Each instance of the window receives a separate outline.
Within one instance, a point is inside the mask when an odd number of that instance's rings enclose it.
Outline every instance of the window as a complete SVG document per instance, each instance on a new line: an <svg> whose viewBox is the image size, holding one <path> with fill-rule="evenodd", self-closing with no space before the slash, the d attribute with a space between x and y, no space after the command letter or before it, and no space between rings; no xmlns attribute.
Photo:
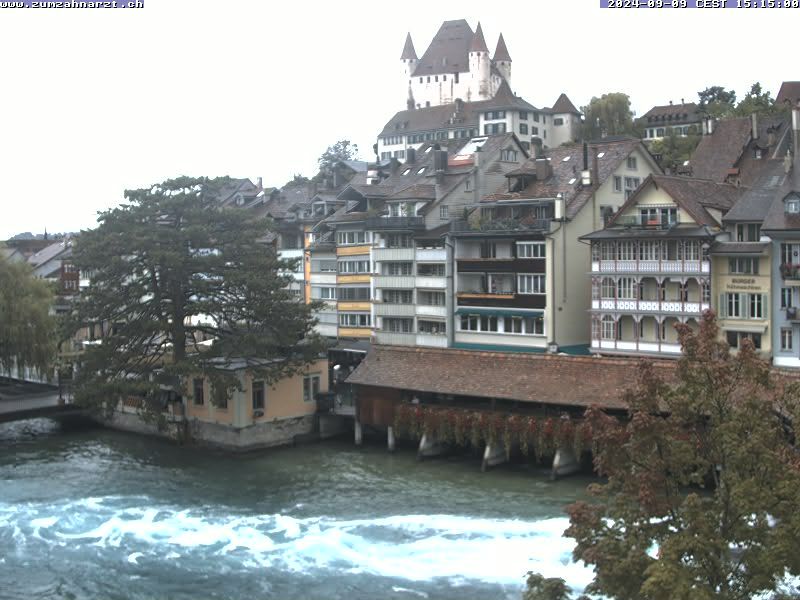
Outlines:
<svg viewBox="0 0 800 600"><path fill-rule="evenodd" d="M622 192L622 177L620 176L616 176L615 174L613 181L613 185L615 193L616 192Z"/></svg>
<svg viewBox="0 0 800 600"><path fill-rule="evenodd" d="M783 243L781 246L781 263L786 264L796 264L800 263L800 244L793 244Z"/></svg>
<svg viewBox="0 0 800 600"><path fill-rule="evenodd" d="M626 161L626 165L628 169L634 170L637 169L637 161L636 157L632 156L629 156Z"/></svg>
<svg viewBox="0 0 800 600"><path fill-rule="evenodd" d="M320 374L310 374L308 375L304 375L303 382L303 398L304 402L314 402L320 390Z"/></svg>
<svg viewBox="0 0 800 600"><path fill-rule="evenodd" d="M421 175L425 173L426 169L426 167L422 166L424 167L419 168L416 173L419 175Z"/></svg>
<svg viewBox="0 0 800 600"><path fill-rule="evenodd" d="M793 307L792 288L781 288L780 296L781 304L782 309Z"/></svg>
<svg viewBox="0 0 800 600"><path fill-rule="evenodd" d="M387 237L387 248L409 248L413 247L413 243L411 235L407 234L389 234Z"/></svg>
<svg viewBox="0 0 800 600"><path fill-rule="evenodd" d="M747 224L737 224L736 228L737 236L737 241L742 242L756 242L760 240L760 224L754 223Z"/></svg>
<svg viewBox="0 0 800 600"><path fill-rule="evenodd" d="M383 318L383 330L388 332L399 333L411 333L413 329L413 319L409 318Z"/></svg>
<svg viewBox="0 0 800 600"><path fill-rule="evenodd" d="M265 385L263 381L254 381L252 384L252 406L253 410L263 410L265 407Z"/></svg>
<svg viewBox="0 0 800 600"><path fill-rule="evenodd" d="M454 76L454 80L457 85L459 82L459 73L457 72L453 74Z"/></svg>
<svg viewBox="0 0 800 600"><path fill-rule="evenodd" d="M752 294L724 293L721 299L721 306L723 313L722 317L749 319L761 319L766 318L767 309L765 296L761 294Z"/></svg>
<svg viewBox="0 0 800 600"><path fill-rule="evenodd" d="M418 333L437 335L444 335L446 332L446 325L444 322L434 321L428 321L418 320Z"/></svg>
<svg viewBox="0 0 800 600"><path fill-rule="evenodd" d="M367 243L367 233L362 231L342 231L337 233L337 245L354 245Z"/></svg>
<svg viewBox="0 0 800 600"><path fill-rule="evenodd" d="M632 261L636 259L636 243L632 241L620 241L617 245L617 259L619 260Z"/></svg>
<svg viewBox="0 0 800 600"><path fill-rule="evenodd" d="M611 340L616 339L616 324L612 316L607 315L602 318L601 325L601 335L602 339Z"/></svg>
<svg viewBox="0 0 800 600"><path fill-rule="evenodd" d="M562 126L564 123L564 119L559 117L553 119L553 125L556 126Z"/></svg>
<svg viewBox="0 0 800 600"><path fill-rule="evenodd" d="M640 178L634 177L624 177L625 185L626 190L634 190L639 187L640 183Z"/></svg>
<svg viewBox="0 0 800 600"><path fill-rule="evenodd" d="M729 274L758 274L758 264L759 260L756 258L729 258Z"/></svg>
<svg viewBox="0 0 800 600"><path fill-rule="evenodd" d="M648 208L640 208L639 212L642 225L655 225L660 226L677 224L678 217L677 208L667 207L650 207Z"/></svg>
<svg viewBox="0 0 800 600"><path fill-rule="evenodd" d="M506 161L515 162L517 159L517 152L512 149L504 149L506 150L501 150L500 155L500 161Z"/></svg>
<svg viewBox="0 0 800 600"><path fill-rule="evenodd" d="M636 299L638 286L634 279L629 277L623 277L618 280L617 291L617 298L622 299Z"/></svg>
<svg viewBox="0 0 800 600"><path fill-rule="evenodd" d="M449 206L445 205L443 205L439 207L440 220L448 220L449 218Z"/></svg>
<svg viewBox="0 0 800 600"><path fill-rule="evenodd" d="M498 318L495 316L461 315L460 328L463 331L471 331L498 332Z"/></svg>
<svg viewBox="0 0 800 600"><path fill-rule="evenodd" d="M519 114L519 119L522 120L528 120L528 112L526 111L520 111Z"/></svg>
<svg viewBox="0 0 800 600"><path fill-rule="evenodd" d="M472 182L471 177L469 177L465 180L464 185L464 191L472 191Z"/></svg>
<svg viewBox="0 0 800 600"><path fill-rule="evenodd" d="M340 274L370 273L370 260L358 260L350 261L340 261L338 264Z"/></svg>
<svg viewBox="0 0 800 600"><path fill-rule="evenodd" d="M370 287L340 287L337 291L338 300L343 301L370 301Z"/></svg>
<svg viewBox="0 0 800 600"><path fill-rule="evenodd" d="M517 291L521 294L542 294L546 293L545 284L545 275L529 274L519 274L517 277Z"/></svg>
<svg viewBox="0 0 800 600"><path fill-rule="evenodd" d="M417 264L417 274L420 276L424 276L441 277L445 276L445 264Z"/></svg>
<svg viewBox="0 0 800 600"><path fill-rule="evenodd" d="M413 271L413 264L410 262L389 262L391 263L386 263L384 269L385 275L394 276L403 276L412 275Z"/></svg>
<svg viewBox="0 0 800 600"><path fill-rule="evenodd" d="M504 123L484 124L484 134L487 135L498 134L502 134L506 132L506 123L502 122Z"/></svg>
<svg viewBox="0 0 800 600"><path fill-rule="evenodd" d="M530 335L544 335L544 319L541 317L526 317L516 316L512 317L506 316L503 320L504 325L503 330L506 333Z"/></svg>
<svg viewBox="0 0 800 600"><path fill-rule="evenodd" d="M728 343L731 348L739 348L745 339L750 339L753 343L753 345L757 350L761 348L761 334L757 333L726 331L726 338Z"/></svg>
<svg viewBox="0 0 800 600"><path fill-rule="evenodd" d="M193 381L193 401L194 405L204 405L204 378L195 378Z"/></svg>
<svg viewBox="0 0 800 600"><path fill-rule="evenodd" d="M760 294L750 294L749 297L750 300L749 305L749 311L748 316L752 319L760 319L764 318L763 303L763 296Z"/></svg>
<svg viewBox="0 0 800 600"><path fill-rule="evenodd" d="M501 110L497 111L490 111L485 113L485 120L491 120L504 119L506 116L506 112Z"/></svg>
<svg viewBox="0 0 800 600"><path fill-rule="evenodd" d="M535 112L532 113L533 117L533 121L538 122L539 122L539 113Z"/></svg>
<svg viewBox="0 0 800 600"><path fill-rule="evenodd" d="M539 132L539 131L538 127L532 127L531 130L531 134L537 136L538 136Z"/></svg>
<svg viewBox="0 0 800 600"><path fill-rule="evenodd" d="M791 351L792 349L793 336L792 335L792 328L783 328L780 330L781 348L782 351Z"/></svg>
<svg viewBox="0 0 800 600"><path fill-rule="evenodd" d="M418 304L428 306L444 306L446 302L445 294L444 292L422 291L418 291Z"/></svg>
<svg viewBox="0 0 800 600"><path fill-rule="evenodd" d="M726 316L734 318L741 317L740 294L733 293L729 293L724 295L726 297L725 304L727 309Z"/></svg>
<svg viewBox="0 0 800 600"><path fill-rule="evenodd" d="M336 300L336 287L312 287L312 298L326 300Z"/></svg>
<svg viewBox="0 0 800 600"><path fill-rule="evenodd" d="M339 325L343 327L370 327L371 325L370 315L361 313L339 313Z"/></svg>
<svg viewBox="0 0 800 600"><path fill-rule="evenodd" d="M384 303L399 304L413 304L413 290L388 290L383 290L382 294Z"/></svg>
<svg viewBox="0 0 800 600"><path fill-rule="evenodd" d="M663 137L665 132L664 128L657 128L656 133L656 137Z"/></svg>
<svg viewBox="0 0 800 600"><path fill-rule="evenodd" d="M520 134L525 134L526 136L529 132L529 127L527 123L520 123L519 126L519 130Z"/></svg>
<svg viewBox="0 0 800 600"><path fill-rule="evenodd" d="M517 242L516 245L518 258L545 258L546 254L546 247L544 242Z"/></svg>

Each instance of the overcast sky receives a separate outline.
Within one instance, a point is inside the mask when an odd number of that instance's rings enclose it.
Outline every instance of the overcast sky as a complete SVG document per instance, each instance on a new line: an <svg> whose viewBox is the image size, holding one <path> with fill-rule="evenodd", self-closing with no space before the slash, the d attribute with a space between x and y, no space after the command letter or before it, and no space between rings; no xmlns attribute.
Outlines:
<svg viewBox="0 0 800 600"><path fill-rule="evenodd" d="M375 137L395 111L405 109L406 88L399 59L407 30L420 57L443 20L466 18L474 29L480 19L491 51L502 30L513 60L511 85L515 92L536 106L550 106L563 90L579 108L595 95L617 91L628 92L639 115L655 104L695 100L698 90L716 84L735 89L740 98L756 79L775 96L782 80L800 79L792 65L798 10L600 9L598 0L544 0L498 4L465 0L458 3L406 0L397 3L357 2L146 0L143 9L0 9L0 171L3 183L0 240L23 231L75 231L93 226L97 212L120 203L125 189L142 187L179 174L263 178L265 185L281 186L295 173L313 175L318 157L335 140L347 138L357 143L363 159L371 159Z"/></svg>

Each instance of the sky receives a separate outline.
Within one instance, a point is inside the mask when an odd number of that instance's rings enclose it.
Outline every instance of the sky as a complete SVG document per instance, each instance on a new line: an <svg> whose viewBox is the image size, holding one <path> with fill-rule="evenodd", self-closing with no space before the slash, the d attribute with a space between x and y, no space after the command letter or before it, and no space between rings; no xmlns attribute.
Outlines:
<svg viewBox="0 0 800 600"><path fill-rule="evenodd" d="M598 0L533 0L495 4L466 0L457 3L407 0L398 3L218 0L145 0L143 9L0 9L0 172L4 184L0 206L0 240L21 232L65 232L94 227L97 213L123 202L124 190L144 187L177 175L263 177L264 186L281 186L295 174L314 175L318 156L340 138L358 143L361 159L372 159L377 134L396 111L405 109L407 87L399 58L409 30L420 57L443 20L466 18L474 29L480 20L491 51L502 31L513 60L511 85L515 92L536 106L550 106L562 91L579 107L606 92L626 92L639 116L655 104L696 100L698 90L719 84L743 96L755 80L775 96L782 80L800 79L791 62L798 9L600 9Z"/></svg>

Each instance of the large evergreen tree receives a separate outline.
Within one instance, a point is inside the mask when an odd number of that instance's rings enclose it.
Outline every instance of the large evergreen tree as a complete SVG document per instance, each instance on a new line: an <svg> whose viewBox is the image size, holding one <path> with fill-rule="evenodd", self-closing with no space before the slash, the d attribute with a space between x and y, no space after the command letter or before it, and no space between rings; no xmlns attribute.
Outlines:
<svg viewBox="0 0 800 600"><path fill-rule="evenodd" d="M233 359L244 360L259 377L271 382L297 371L319 354L320 342L312 333L314 305L299 301L286 289L294 264L281 259L265 238L270 222L255 218L246 210L219 207L218 190L226 181L184 177L126 193L127 203L100 215L98 229L82 233L73 253L78 268L92 274L90 286L82 296L74 316L75 328L88 322L104 323L106 333L100 344L88 347L78 373L76 398L79 402L109 409L121 395L133 393L152 397L165 388L175 389L186 376L200 374L211 378L214 401L220 401L238 382L226 368Z"/></svg>
<svg viewBox="0 0 800 600"><path fill-rule="evenodd" d="M595 567L596 578L588 591L620 600L746 600L776 591L786 575L800 575L800 461L793 432L799 416L797 384L771 379L769 365L757 356L749 340L734 356L719 338L713 312L705 313L698 334L683 325L678 329L683 350L674 382L662 381L647 362L640 368L638 386L626 395L630 418L622 423L596 409L586 412L593 433L595 466L609 481L593 487L598 503L579 502L569 507L571 525L566 534L578 540L573 556Z"/></svg>
<svg viewBox="0 0 800 600"><path fill-rule="evenodd" d="M0 253L0 374L7 374L13 370L15 366L21 371L26 368L31 368L43 374L49 370L55 356L56 342L55 320L51 313L54 296L52 288L47 282L35 278L28 264L21 262L10 262Z"/></svg>

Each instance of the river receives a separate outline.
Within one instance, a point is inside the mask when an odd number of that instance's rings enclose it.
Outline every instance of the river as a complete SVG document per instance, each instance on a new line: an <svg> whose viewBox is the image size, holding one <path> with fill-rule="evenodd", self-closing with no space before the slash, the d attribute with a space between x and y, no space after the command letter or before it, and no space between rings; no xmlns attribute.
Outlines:
<svg viewBox="0 0 800 600"><path fill-rule="evenodd" d="M572 541L560 536L567 524L562 506L584 495L587 478L575 477L553 483L541 472L522 466L506 466L481 475L478 459L446 458L418 463L410 449L391 454L377 444L358 448L344 440L237 456L103 429L68 430L44 419L0 425L0 598L31 600L53 598L153 599L347 599L519 599L527 570L564 578L578 592L592 578L589 569L571 562Z"/></svg>

